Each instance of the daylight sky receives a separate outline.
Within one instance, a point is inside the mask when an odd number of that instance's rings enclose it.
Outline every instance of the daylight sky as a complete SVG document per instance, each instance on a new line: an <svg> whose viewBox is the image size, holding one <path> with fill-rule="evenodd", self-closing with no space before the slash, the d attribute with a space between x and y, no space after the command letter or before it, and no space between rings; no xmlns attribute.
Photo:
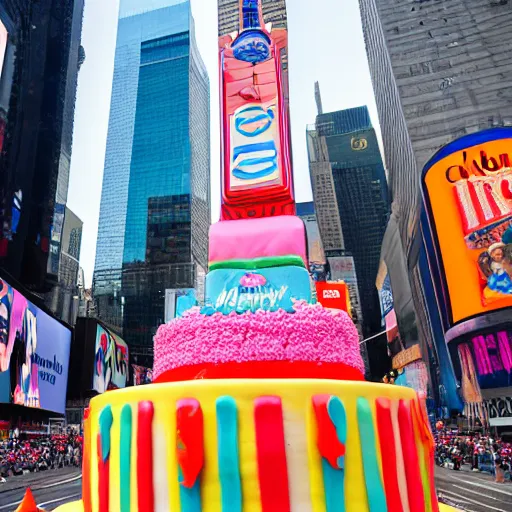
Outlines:
<svg viewBox="0 0 512 512"><path fill-rule="evenodd" d="M314 93L314 81L320 81L324 112L328 112L368 104L374 126L378 121L366 57L357 0L287 0L288 13L291 126L296 198L298 202L312 200L305 141L306 124L314 123L316 112ZM119 0L86 0L82 38L86 59L80 71L77 97L68 205L84 222L81 256L81 265L84 269L87 287L91 284L93 275L103 171L110 104ZM192 0L192 8L195 21L197 42L210 77L211 89L211 164L212 222L218 220L220 206L218 77L217 44L217 0ZM121 0L123 10L133 13L142 5L146 9L170 4L177 0Z"/></svg>

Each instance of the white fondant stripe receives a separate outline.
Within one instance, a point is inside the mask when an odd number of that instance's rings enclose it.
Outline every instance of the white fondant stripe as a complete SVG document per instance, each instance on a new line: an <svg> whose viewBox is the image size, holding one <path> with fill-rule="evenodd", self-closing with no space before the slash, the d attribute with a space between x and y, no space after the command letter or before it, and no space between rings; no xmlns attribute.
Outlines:
<svg viewBox="0 0 512 512"><path fill-rule="evenodd" d="M303 415L290 411L283 407L283 415L288 475L291 512L311 512L313 509L311 499L308 448L308 439L306 425L306 419Z"/></svg>
<svg viewBox="0 0 512 512"><path fill-rule="evenodd" d="M169 484L167 468L167 445L164 427L155 416L152 427L153 443L153 478L154 500L154 512L169 512L170 508L169 491Z"/></svg>

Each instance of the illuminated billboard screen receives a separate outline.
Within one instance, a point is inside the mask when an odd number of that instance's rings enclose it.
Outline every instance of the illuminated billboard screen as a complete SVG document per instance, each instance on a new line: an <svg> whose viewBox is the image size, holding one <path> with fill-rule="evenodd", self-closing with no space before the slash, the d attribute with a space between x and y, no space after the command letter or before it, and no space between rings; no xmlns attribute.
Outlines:
<svg viewBox="0 0 512 512"><path fill-rule="evenodd" d="M2 75L3 65L5 57L7 46L8 33L4 25L0 19L0 78Z"/></svg>
<svg viewBox="0 0 512 512"><path fill-rule="evenodd" d="M33 304L23 295L4 280L0 280L0 401L64 414L65 410L71 337L71 330Z"/></svg>
<svg viewBox="0 0 512 512"><path fill-rule="evenodd" d="M435 264L440 276L438 295L444 304L448 327L484 314L512 307L512 128L495 128L463 137L442 148L425 167L422 178L423 195L429 224L426 236L432 236L436 254Z"/></svg>
<svg viewBox="0 0 512 512"><path fill-rule="evenodd" d="M97 326L95 348L95 359L92 388L100 394L108 390L123 388L127 386L129 362L128 347L122 339L99 324Z"/></svg>
<svg viewBox="0 0 512 512"><path fill-rule="evenodd" d="M340 282L316 282L317 298L318 302L327 309L341 310L351 314L349 294L348 293L348 289L346 283Z"/></svg>

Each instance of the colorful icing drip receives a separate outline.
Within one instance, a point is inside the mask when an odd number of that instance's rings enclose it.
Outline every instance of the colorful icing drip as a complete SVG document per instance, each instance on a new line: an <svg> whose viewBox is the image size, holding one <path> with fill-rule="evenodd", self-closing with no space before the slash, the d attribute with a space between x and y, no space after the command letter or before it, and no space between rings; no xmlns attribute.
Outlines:
<svg viewBox="0 0 512 512"><path fill-rule="evenodd" d="M84 508L84 512L92 512L91 493L91 472L90 461L91 455L90 451L91 443L90 412L90 408L86 408L84 412L84 420L83 435L84 439L83 446L82 479L82 497Z"/></svg>
<svg viewBox="0 0 512 512"><path fill-rule="evenodd" d="M101 412L99 416L99 429L97 441L98 451L99 497L99 512L109 512L109 464L111 441L110 437L112 424L113 424L113 416L111 406L107 405Z"/></svg>
<svg viewBox="0 0 512 512"><path fill-rule="evenodd" d="M403 510L396 469L397 467L397 460L393 427L391 413L391 401L386 398L380 398L376 400L378 432L380 443L382 460L385 461L386 468L383 472L384 481L384 485L386 493L386 499L388 510L395 512L403 512Z"/></svg>
<svg viewBox="0 0 512 512"><path fill-rule="evenodd" d="M138 491L138 510L141 511L153 512L154 508L153 473L153 444L152 427L154 412L154 404L150 401L142 401L138 403L137 445L137 469Z"/></svg>
<svg viewBox="0 0 512 512"><path fill-rule="evenodd" d="M404 467L407 481L408 497L410 512L424 512L425 508L425 502L419 465L419 460L417 448L414 436L411 409L409 402L404 400L400 400L398 412L398 417L400 429L404 461Z"/></svg>
<svg viewBox="0 0 512 512"><path fill-rule="evenodd" d="M281 398L273 396L268 396L255 399L254 410L258 467L262 512L282 512L290 510L290 502L283 419Z"/></svg>
<svg viewBox="0 0 512 512"><path fill-rule="evenodd" d="M322 458L323 478L327 512L345 512L344 465L345 448L347 433L347 420L344 405L337 397L328 395L317 395L312 398L317 424L317 445Z"/></svg>
<svg viewBox="0 0 512 512"><path fill-rule="evenodd" d="M221 488L221 500L223 512L242 512L242 496L238 441L238 414L236 402L232 397L225 396L217 399L216 404L218 447L218 458L219 476Z"/></svg>
<svg viewBox="0 0 512 512"><path fill-rule="evenodd" d="M128 404L123 407L121 412L120 427L120 512L130 512L131 502L131 492L130 488L131 482L131 454L132 432L132 411L131 406Z"/></svg>
<svg viewBox="0 0 512 512"><path fill-rule="evenodd" d="M415 423L418 426L419 434L423 448L423 466L426 470L425 495L427 503L427 510L431 510L434 512L439 512L439 507L437 499L437 494L435 486L434 474L435 464L434 460L435 444L430 428L427 413L425 407L418 401L413 401L412 406Z"/></svg>
<svg viewBox="0 0 512 512"><path fill-rule="evenodd" d="M203 413L200 404L196 399L186 398L178 401L176 414L177 430L176 446L179 469L180 497L182 512L197 512L201 511L200 481L200 474L204 465L204 446Z"/></svg>
<svg viewBox="0 0 512 512"><path fill-rule="evenodd" d="M372 414L368 399L359 397L357 401L357 415L364 472L368 503L370 512L387 512L386 498L382 482L377 456L377 447Z"/></svg>

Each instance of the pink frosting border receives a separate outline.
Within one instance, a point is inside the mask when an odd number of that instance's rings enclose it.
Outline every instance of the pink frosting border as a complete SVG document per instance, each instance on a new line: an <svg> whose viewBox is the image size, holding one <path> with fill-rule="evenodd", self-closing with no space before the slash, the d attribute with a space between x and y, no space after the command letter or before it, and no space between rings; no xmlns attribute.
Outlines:
<svg viewBox="0 0 512 512"><path fill-rule="evenodd" d="M350 317L344 311L335 314L319 305L310 305L304 302L298 302L295 306L296 312L292 314L281 310L275 312L261 311L254 313L224 315L217 313L211 316L206 316L200 313L199 308L193 308L181 318L161 326L154 337L154 364L153 375L155 379L166 371L181 367L205 363L213 363L261 361L303 361L323 363L344 363L364 372L364 364L360 355L358 333Z"/></svg>

